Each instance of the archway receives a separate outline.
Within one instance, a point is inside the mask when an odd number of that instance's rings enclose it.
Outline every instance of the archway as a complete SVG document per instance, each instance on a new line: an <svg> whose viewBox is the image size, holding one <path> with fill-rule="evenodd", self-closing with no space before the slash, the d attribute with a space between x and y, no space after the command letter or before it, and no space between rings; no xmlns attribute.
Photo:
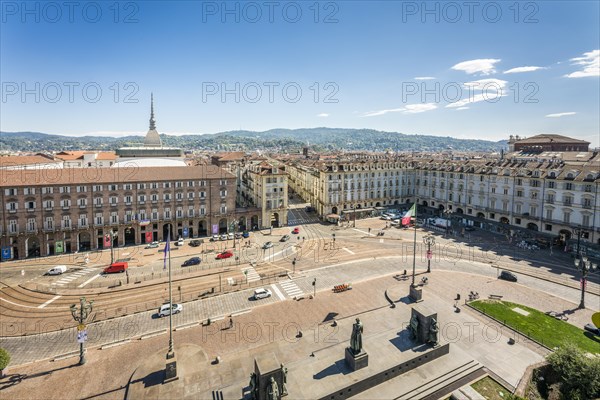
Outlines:
<svg viewBox="0 0 600 400"><path fill-rule="evenodd" d="M399 203L398 200L395 200L393 204L396 205L400 204Z"/></svg>
<svg viewBox="0 0 600 400"><path fill-rule="evenodd" d="M26 239L26 257L28 258L35 257L39 257L40 255L40 246L37 237L30 237Z"/></svg>
<svg viewBox="0 0 600 400"><path fill-rule="evenodd" d="M506 217L501 217L499 221L500 223L505 224L509 224L509 219Z"/></svg>
<svg viewBox="0 0 600 400"><path fill-rule="evenodd" d="M375 207L380 207L381 205L381 203L380 202L376 202Z"/></svg>
<svg viewBox="0 0 600 400"><path fill-rule="evenodd" d="M125 246L130 245L134 245L135 243L135 234L136 236L135 228L131 227L129 227L124 230L124 242Z"/></svg>
<svg viewBox="0 0 600 400"><path fill-rule="evenodd" d="M458 214L464 214L464 212L462 208L457 208L455 212Z"/></svg>
<svg viewBox="0 0 600 400"><path fill-rule="evenodd" d="M279 227L279 213L273 213L271 216L271 227L275 227L275 228Z"/></svg>
<svg viewBox="0 0 600 400"><path fill-rule="evenodd" d="M173 229L173 227L171 223L168 223L163 225L163 234L162 236L164 241L166 241L168 236L170 231L170 240L172 241L174 236Z"/></svg>
<svg viewBox="0 0 600 400"><path fill-rule="evenodd" d="M477 214L477 218L481 218L483 219L485 218L485 214L480 212L478 213Z"/></svg>
<svg viewBox="0 0 600 400"><path fill-rule="evenodd" d="M255 215L251 217L251 229L258 229L259 227L259 220L257 215Z"/></svg>
<svg viewBox="0 0 600 400"><path fill-rule="evenodd" d="M539 230L537 224L533 223L528 223L527 225L527 229L534 231L538 231Z"/></svg>
<svg viewBox="0 0 600 400"><path fill-rule="evenodd" d="M246 231L247 229L247 219L245 216L241 216L239 219L239 231Z"/></svg>
<svg viewBox="0 0 600 400"><path fill-rule="evenodd" d="M208 236L208 228L207 230L208 225L206 220L200 220L198 224L198 235L201 236Z"/></svg>
<svg viewBox="0 0 600 400"><path fill-rule="evenodd" d="M78 235L79 251L89 251L91 248L91 235L87 232L80 232Z"/></svg>
<svg viewBox="0 0 600 400"><path fill-rule="evenodd" d="M333 214L337 214L338 212L338 208L335 206L332 207L332 212Z"/></svg>
<svg viewBox="0 0 600 400"><path fill-rule="evenodd" d="M225 218L223 218L219 220L219 233L222 234L227 233L228 229L227 219Z"/></svg>
<svg viewBox="0 0 600 400"><path fill-rule="evenodd" d="M438 207L439 212L440 211L444 211L445 208L444 205L440 204Z"/></svg>
<svg viewBox="0 0 600 400"><path fill-rule="evenodd" d="M428 202L427 201L423 201L422 204L424 207L428 207Z"/></svg>
<svg viewBox="0 0 600 400"><path fill-rule="evenodd" d="M560 239L562 243L566 243L568 241L572 238L572 232L568 230L564 229L563 229L559 231L559 233Z"/></svg>

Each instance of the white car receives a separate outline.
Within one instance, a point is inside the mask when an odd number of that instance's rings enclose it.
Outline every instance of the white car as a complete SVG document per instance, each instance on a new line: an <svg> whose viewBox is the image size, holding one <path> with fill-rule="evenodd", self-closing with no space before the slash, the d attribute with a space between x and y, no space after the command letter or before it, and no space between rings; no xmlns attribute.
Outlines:
<svg viewBox="0 0 600 400"><path fill-rule="evenodd" d="M183 238L179 238L176 244L178 246L183 246L184 244L184 240Z"/></svg>
<svg viewBox="0 0 600 400"><path fill-rule="evenodd" d="M233 233L229 233L228 235L228 239L230 240L234 240L234 236L235 237Z"/></svg>
<svg viewBox="0 0 600 400"><path fill-rule="evenodd" d="M163 304L159 309L158 312L158 316L161 317L168 316L172 312L173 314L177 314L181 312L182 310L182 305L180 304L172 304L171 308L168 302L167 304Z"/></svg>
<svg viewBox="0 0 600 400"><path fill-rule="evenodd" d="M269 289L259 288L261 289L256 289L254 292L254 299L257 300L270 297L272 294L270 290Z"/></svg>
<svg viewBox="0 0 600 400"><path fill-rule="evenodd" d="M67 271L68 268L64 265L59 265L47 271L47 274L50 275L60 275Z"/></svg>
<svg viewBox="0 0 600 400"><path fill-rule="evenodd" d="M220 240L222 241L226 241L228 237L227 238L227 234L223 234L220 236Z"/></svg>

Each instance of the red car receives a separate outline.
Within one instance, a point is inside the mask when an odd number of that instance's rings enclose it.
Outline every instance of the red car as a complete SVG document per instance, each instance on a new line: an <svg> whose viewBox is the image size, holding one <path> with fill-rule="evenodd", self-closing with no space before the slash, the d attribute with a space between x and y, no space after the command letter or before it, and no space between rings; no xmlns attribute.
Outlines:
<svg viewBox="0 0 600 400"><path fill-rule="evenodd" d="M216 259L224 259L229 258L233 256L233 253L231 251L227 250L221 253L216 256Z"/></svg>
<svg viewBox="0 0 600 400"><path fill-rule="evenodd" d="M299 234L299 230L300 231L299 227L296 227L292 232L292 234Z"/></svg>

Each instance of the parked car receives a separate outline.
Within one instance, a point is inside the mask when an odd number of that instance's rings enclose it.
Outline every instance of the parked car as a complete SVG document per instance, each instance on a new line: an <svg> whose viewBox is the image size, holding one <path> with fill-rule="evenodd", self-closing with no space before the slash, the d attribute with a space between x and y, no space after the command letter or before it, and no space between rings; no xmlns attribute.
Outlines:
<svg viewBox="0 0 600 400"><path fill-rule="evenodd" d="M288 234L284 235L283 235L280 240L281 242L285 242L289 240L290 239L290 235L286 235Z"/></svg>
<svg viewBox="0 0 600 400"><path fill-rule="evenodd" d="M229 240L234 240L235 236L234 233L229 233L227 236Z"/></svg>
<svg viewBox="0 0 600 400"><path fill-rule="evenodd" d="M168 303L161 305L161 306L158 311L158 316L160 317L164 317L170 315L171 313L176 314L180 313L182 310L182 305L180 304L172 304L172 306Z"/></svg>
<svg viewBox="0 0 600 400"><path fill-rule="evenodd" d="M68 268L64 265L58 265L60 266L55 266L55 267L47 271L47 275L60 275L67 271Z"/></svg>
<svg viewBox="0 0 600 400"><path fill-rule="evenodd" d="M115 262L108 267L104 269L103 273L105 274L114 273L121 273L125 272L128 267L128 263L126 262Z"/></svg>
<svg viewBox="0 0 600 400"><path fill-rule="evenodd" d="M179 238L177 242L176 243L177 246L183 246L184 244L184 240L183 238Z"/></svg>
<svg viewBox="0 0 600 400"><path fill-rule="evenodd" d="M245 238L249 238L250 234L248 233L250 232L244 231L242 235L244 239Z"/></svg>
<svg viewBox="0 0 600 400"><path fill-rule="evenodd" d="M590 332L598 336L600 336L600 328L595 327L593 324L589 323L584 326L584 328L585 330Z"/></svg>
<svg viewBox="0 0 600 400"><path fill-rule="evenodd" d="M262 247L262 249L266 249L265 250L273 247L274 246L272 242L271 241L267 241L269 242L264 243Z"/></svg>
<svg viewBox="0 0 600 400"><path fill-rule="evenodd" d="M193 247L197 247L201 245L203 242L203 240L194 239L189 242L189 245Z"/></svg>
<svg viewBox="0 0 600 400"><path fill-rule="evenodd" d="M504 271L504 269L500 274L499 279L501 279L513 282L517 282L517 276L512 273L508 271Z"/></svg>
<svg viewBox="0 0 600 400"><path fill-rule="evenodd" d="M299 227L295 227L292 232L292 234L299 234L300 230L300 228Z"/></svg>
<svg viewBox="0 0 600 400"><path fill-rule="evenodd" d="M468 225L464 227L465 231L474 231L477 229L474 226Z"/></svg>
<svg viewBox="0 0 600 400"><path fill-rule="evenodd" d="M227 234L223 234L221 235L220 236L220 240L222 241L226 241L227 239Z"/></svg>
<svg viewBox="0 0 600 400"><path fill-rule="evenodd" d="M229 250L227 250L223 252L218 254L216 257L216 259L224 259L229 258L233 256L233 253Z"/></svg>
<svg viewBox="0 0 600 400"><path fill-rule="evenodd" d="M201 259L198 257L192 257L185 261L184 262L181 266L184 267L188 266L197 265L201 263Z"/></svg>
<svg viewBox="0 0 600 400"><path fill-rule="evenodd" d="M305 209L306 212L314 212L315 210L315 208L311 206L306 206Z"/></svg>
<svg viewBox="0 0 600 400"><path fill-rule="evenodd" d="M219 235L216 235L216 234L212 236L210 240L211 241L218 241L219 239Z"/></svg>
<svg viewBox="0 0 600 400"><path fill-rule="evenodd" d="M261 289L256 289L254 292L254 299L257 300L270 297L272 294L270 290L269 289L259 288Z"/></svg>
<svg viewBox="0 0 600 400"><path fill-rule="evenodd" d="M149 243L149 244L145 246L145 250L146 249L158 248L159 247L159 243L155 241L156 242Z"/></svg>
<svg viewBox="0 0 600 400"><path fill-rule="evenodd" d="M242 238L242 233L240 232L236 232L235 234L235 238L238 239Z"/></svg>

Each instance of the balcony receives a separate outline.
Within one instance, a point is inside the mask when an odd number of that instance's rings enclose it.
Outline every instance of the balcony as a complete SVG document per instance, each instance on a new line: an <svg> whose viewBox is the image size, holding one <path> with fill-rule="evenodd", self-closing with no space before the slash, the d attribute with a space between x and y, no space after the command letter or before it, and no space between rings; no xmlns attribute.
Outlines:
<svg viewBox="0 0 600 400"><path fill-rule="evenodd" d="M138 204L140 205L144 205L145 203L145 201L139 201Z"/></svg>
<svg viewBox="0 0 600 400"><path fill-rule="evenodd" d="M43 232L53 232L55 231L54 227L49 226L45 226L43 230L45 231Z"/></svg>
<svg viewBox="0 0 600 400"><path fill-rule="evenodd" d="M11 209L9 210L8 211L8 212L13 214L17 212L17 210L15 209Z"/></svg>
<svg viewBox="0 0 600 400"><path fill-rule="evenodd" d="M36 209L34 208L28 208L26 209L28 213L32 213L36 211Z"/></svg>
<svg viewBox="0 0 600 400"><path fill-rule="evenodd" d="M95 208L102 208L103 204L101 203L96 203L95 206Z"/></svg>
<svg viewBox="0 0 600 400"><path fill-rule="evenodd" d="M53 207L45 207L44 210L47 211L53 211Z"/></svg>
<svg viewBox="0 0 600 400"><path fill-rule="evenodd" d="M88 206L84 204L80 204L79 207L80 209L84 209Z"/></svg>

